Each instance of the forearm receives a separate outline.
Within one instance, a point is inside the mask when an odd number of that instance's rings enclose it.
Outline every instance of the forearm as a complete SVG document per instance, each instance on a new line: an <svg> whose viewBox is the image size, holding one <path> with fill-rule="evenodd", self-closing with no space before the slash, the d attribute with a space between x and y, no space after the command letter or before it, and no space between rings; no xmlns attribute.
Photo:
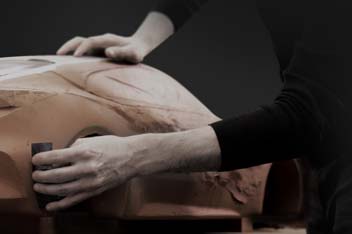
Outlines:
<svg viewBox="0 0 352 234"><path fill-rule="evenodd" d="M142 42L144 46L143 45L144 50L144 54L148 54L162 43L169 37L174 33L174 28L173 24L169 18L169 17L162 13L156 12L150 12L146 18L138 29L132 37Z"/></svg>
<svg viewBox="0 0 352 234"><path fill-rule="evenodd" d="M137 145L133 163L136 169L136 176L153 174L167 172L190 172L211 171L215 171L219 169L221 163L220 150L217 138L214 131L210 126L200 128L186 131L173 133L147 134L138 136Z"/></svg>

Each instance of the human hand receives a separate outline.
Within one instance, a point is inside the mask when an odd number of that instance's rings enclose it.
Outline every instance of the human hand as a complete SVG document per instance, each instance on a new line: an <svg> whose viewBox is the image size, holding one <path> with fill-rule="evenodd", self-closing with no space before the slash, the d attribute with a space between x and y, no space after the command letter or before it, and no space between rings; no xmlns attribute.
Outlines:
<svg viewBox="0 0 352 234"><path fill-rule="evenodd" d="M108 33L102 35L85 38L86 37L76 37L66 42L57 52L58 55L64 55L73 52L75 57L76 56L78 57L87 54L95 54L101 52L105 53L106 57L119 61L125 61L133 63L138 63L142 62L144 58L147 54L149 52L147 48L148 46L142 40L137 37L133 36L127 37L120 36L113 34Z"/></svg>
<svg viewBox="0 0 352 234"><path fill-rule="evenodd" d="M46 171L34 171L32 177L35 182L34 189L37 192L49 195L57 195L65 197L62 200L50 203L46 206L46 210L53 211L68 208L82 201L99 194L109 189L122 184L126 182L137 174L136 169L137 164L133 162L133 156L137 146L132 142L134 138L130 137L105 136L101 137L87 138L77 140L70 148L40 153L34 156L32 160L33 164L38 166L47 165L59 165L63 166Z"/></svg>
<svg viewBox="0 0 352 234"><path fill-rule="evenodd" d="M219 144L214 130L207 126L202 128L172 133L150 133L126 137L108 136L79 139L69 149L56 150L39 153L32 158L32 163L37 166L54 165L54 169L43 171L34 171L32 177L35 182L34 187L35 191L43 194L63 196L62 200L47 204L46 210L53 211L68 208L80 202L126 182L134 177L167 172L195 172L217 170L220 166L221 161Z"/></svg>

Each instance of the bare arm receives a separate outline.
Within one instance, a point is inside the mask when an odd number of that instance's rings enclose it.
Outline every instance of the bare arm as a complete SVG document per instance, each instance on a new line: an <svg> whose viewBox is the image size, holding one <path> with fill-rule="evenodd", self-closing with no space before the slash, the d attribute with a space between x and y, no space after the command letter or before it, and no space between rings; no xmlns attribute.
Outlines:
<svg viewBox="0 0 352 234"><path fill-rule="evenodd" d="M142 145L146 148L147 155L141 154L135 158L137 158L138 171L137 175L147 175L165 172L190 172L217 171L220 167L221 161L220 154L220 150L217 138L214 131L210 126L200 128L181 132L171 133L153 134L141 135L147 141L141 140ZM158 151L158 155L154 153Z"/></svg>
<svg viewBox="0 0 352 234"><path fill-rule="evenodd" d="M146 18L138 29L132 37L137 40L142 41L145 45L145 55L149 54L150 52L161 44L175 32L174 27L172 22L167 16L162 13L156 12L150 12Z"/></svg>

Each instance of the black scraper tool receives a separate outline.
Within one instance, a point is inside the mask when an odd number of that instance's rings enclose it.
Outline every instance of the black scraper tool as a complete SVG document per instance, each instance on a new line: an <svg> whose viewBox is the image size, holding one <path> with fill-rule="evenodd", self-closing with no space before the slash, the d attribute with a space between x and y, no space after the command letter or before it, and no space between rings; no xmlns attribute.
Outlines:
<svg viewBox="0 0 352 234"><path fill-rule="evenodd" d="M64 197L59 196L55 196L47 195L39 193L36 193L36 196L38 204L41 209L45 209L46 205L51 202L57 201L62 199ZM52 143L35 143L33 144L32 145L32 156L42 152L51 151L52 149ZM53 169L53 166L51 165L37 166L33 165L33 171L38 170L44 171L47 170Z"/></svg>

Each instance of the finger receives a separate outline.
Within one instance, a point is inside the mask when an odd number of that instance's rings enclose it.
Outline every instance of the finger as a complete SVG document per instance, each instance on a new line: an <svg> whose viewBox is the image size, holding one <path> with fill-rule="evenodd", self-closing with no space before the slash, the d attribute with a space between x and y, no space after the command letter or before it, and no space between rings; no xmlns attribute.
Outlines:
<svg viewBox="0 0 352 234"><path fill-rule="evenodd" d="M115 59L121 59L121 60L125 58L127 52L125 48L114 46L115 47L110 47L105 50L105 53L107 57Z"/></svg>
<svg viewBox="0 0 352 234"><path fill-rule="evenodd" d="M118 45L120 40L116 37L105 34L107 35L97 36L91 37L83 41L76 50L74 54L74 56L81 56L96 49L104 49L111 46L116 45Z"/></svg>
<svg viewBox="0 0 352 234"><path fill-rule="evenodd" d="M97 195L101 193L100 191L90 191L92 192L87 192L79 193L74 195L68 196L61 200L60 201L52 202L48 204L47 203L46 209L49 211L55 211L65 209L77 204L89 198Z"/></svg>
<svg viewBox="0 0 352 234"><path fill-rule="evenodd" d="M56 150L44 152L37 154L32 158L32 162L35 166L48 165L58 164L59 165L67 165L73 162L73 158L74 160L80 153L77 149L69 148L66 149Z"/></svg>
<svg viewBox="0 0 352 234"><path fill-rule="evenodd" d="M113 46L121 46L125 44L127 42L121 37L116 35L110 34L108 34L110 33L99 36L94 36L90 38L94 40L95 40L97 44L99 44L102 48L106 49L105 48Z"/></svg>
<svg viewBox="0 0 352 234"><path fill-rule="evenodd" d="M39 183L62 183L72 181L87 175L89 175L89 173L88 169L85 169L83 165L79 164L80 165L75 165L58 168L49 170L43 171L38 170L33 172L32 176L33 180Z"/></svg>
<svg viewBox="0 0 352 234"><path fill-rule="evenodd" d="M58 55L64 55L72 51L76 50L77 47L83 42L85 38L81 37L75 37L67 42L63 45L61 46L57 52Z"/></svg>
<svg viewBox="0 0 352 234"><path fill-rule="evenodd" d="M71 147L76 147L80 146L84 144L90 144L96 141L96 139L104 137L104 136L97 135L96 137L95 135L93 136L94 135L87 137L83 138L79 138L75 140L76 141L72 143L70 147L73 148Z"/></svg>
<svg viewBox="0 0 352 234"><path fill-rule="evenodd" d="M36 192L49 195L65 196L85 192L91 191L97 188L92 178L85 177L87 178L84 178L66 183L60 184L45 184L35 183L33 187Z"/></svg>
<svg viewBox="0 0 352 234"><path fill-rule="evenodd" d="M107 57L111 58L118 61L128 61L134 63L138 63L142 61L144 59L136 53L133 49L134 48L126 47L118 47L114 46L116 47L111 47L107 49L106 49L105 53Z"/></svg>
<svg viewBox="0 0 352 234"><path fill-rule="evenodd" d="M81 56L87 53L94 48L94 44L95 45L93 40L91 39L87 39L83 41L78 47L75 51L74 56Z"/></svg>

